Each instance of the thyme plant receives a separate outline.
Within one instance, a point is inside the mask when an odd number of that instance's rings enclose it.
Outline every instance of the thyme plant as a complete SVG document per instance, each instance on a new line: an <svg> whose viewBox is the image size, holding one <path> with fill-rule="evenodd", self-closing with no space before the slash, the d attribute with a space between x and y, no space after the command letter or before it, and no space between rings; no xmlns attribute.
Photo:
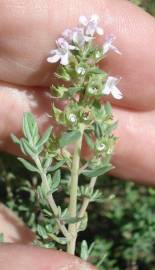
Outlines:
<svg viewBox="0 0 155 270"><path fill-rule="evenodd" d="M51 116L56 124L62 127L61 132L56 134L54 127L49 127L45 133L41 136L39 132L36 119L30 112L26 112L23 117L23 131L24 137L19 139L12 134L13 141L20 146L20 148L26 159L18 158L28 170L39 174L41 179L41 183L37 188L37 193L44 217L48 216L51 220L51 225L45 228L38 224L40 235L50 243L55 241L61 245L65 245L67 251L71 254L75 254L76 242L79 232L86 229L88 220L87 213L88 207L91 202L98 202L102 201L103 193L99 190L95 189L95 185L99 176L103 175L112 169L111 159L116 139L113 133L116 124L113 119L112 111L110 103L103 100L105 96L111 95L116 99L122 99L122 92L117 88L118 79L114 77L110 76L99 67L99 63L105 58L110 50L120 54L119 50L113 45L114 36L109 36L104 42L102 46L95 44L95 37L104 35L103 29L98 26L99 17L93 14L89 19L82 15L79 19L79 23L78 27L65 30L61 37L56 42L57 48L51 51L47 61L51 63L59 62L55 76L59 79L59 83L50 87L52 100L63 101L65 105L62 110L52 102L51 107ZM57 204L55 193L61 189L67 192L66 209ZM81 257L87 260L91 247L89 250L87 244L84 240L81 246ZM81 153L83 141L90 150L90 158L85 158ZM80 174L84 176L85 182L81 184L79 181ZM64 170L67 174L67 180L62 179ZM70 145L72 145L72 150L70 151Z"/></svg>

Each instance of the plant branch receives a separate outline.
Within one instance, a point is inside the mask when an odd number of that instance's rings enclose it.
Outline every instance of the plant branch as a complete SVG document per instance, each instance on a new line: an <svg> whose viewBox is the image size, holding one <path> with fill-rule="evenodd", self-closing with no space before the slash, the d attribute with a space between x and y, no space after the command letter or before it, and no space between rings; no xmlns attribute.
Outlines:
<svg viewBox="0 0 155 270"><path fill-rule="evenodd" d="M48 183L46 174L45 174L41 164L40 160L38 156L37 155L34 159L35 162L40 172L40 175L44 186L47 194L47 199L50 206L55 216L58 216L59 211L52 194L51 194L49 185ZM57 218L56 220L61 231L65 237L69 240L71 237L71 236L68 231L66 227L60 223L60 222Z"/></svg>
<svg viewBox="0 0 155 270"><path fill-rule="evenodd" d="M83 218L90 202L92 200L89 198L85 197L82 204L81 208L79 212L78 218ZM96 183L97 177L93 177L90 182L89 187L89 189L93 191L94 189L94 187ZM79 222L75 225L77 226L77 232L80 226L81 222Z"/></svg>
<svg viewBox="0 0 155 270"><path fill-rule="evenodd" d="M71 174L71 179L70 190L69 213L70 217L75 218L77 215L77 200L78 182L79 171L80 161L80 155L82 143L83 135L85 126L83 124L80 129L81 134L80 138L76 142L73 156ZM77 228L76 223L74 224L70 224L69 227L69 232L72 236L72 239L68 242L67 249L68 253L73 254L74 256L76 243L77 233Z"/></svg>

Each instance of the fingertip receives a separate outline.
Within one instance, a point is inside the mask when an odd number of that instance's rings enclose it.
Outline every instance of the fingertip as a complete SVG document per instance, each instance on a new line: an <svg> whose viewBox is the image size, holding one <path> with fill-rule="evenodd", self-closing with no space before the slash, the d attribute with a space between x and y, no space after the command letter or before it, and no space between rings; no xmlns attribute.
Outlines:
<svg viewBox="0 0 155 270"><path fill-rule="evenodd" d="M85 270L95 270L96 268L85 262L76 257L75 257L63 252L59 252L55 250L44 249L42 248L38 248L31 246L18 245L8 244L2 244L0 247L0 258L1 256L0 265L0 269L7 270L9 269L14 270L25 270L29 269L34 270Z"/></svg>

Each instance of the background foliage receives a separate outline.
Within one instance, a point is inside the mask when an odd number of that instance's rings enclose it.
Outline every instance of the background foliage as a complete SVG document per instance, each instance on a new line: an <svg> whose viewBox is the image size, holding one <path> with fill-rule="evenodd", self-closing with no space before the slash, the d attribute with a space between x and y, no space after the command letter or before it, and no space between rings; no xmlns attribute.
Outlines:
<svg viewBox="0 0 155 270"><path fill-rule="evenodd" d="M124 182L114 178L104 177L100 177L98 184L103 190L105 194L105 202L99 205L95 204L89 209L91 212L89 223L89 227L86 232L81 233L80 237L88 240L90 244L95 241L96 245L90 257L90 261L97 264L100 259L104 257L103 262L100 267L101 270L155 270L155 214L155 189L149 187L139 186L131 182ZM46 227L49 222L48 218L44 219L37 203L34 190L39 180L35 174L30 174L15 158L8 154L0 153L0 200L13 210L24 220L26 224L36 232L38 236L38 244L46 246L46 241L40 241L37 223L43 223ZM142 7L155 16L155 0L133 0L131 1ZM110 201L106 199L111 193L116 196ZM58 196L57 200L62 200Z"/></svg>
<svg viewBox="0 0 155 270"><path fill-rule="evenodd" d="M154 16L155 16L155 1L153 0L131 0L132 3L133 1L133 3L138 5L138 6L142 7L148 12Z"/></svg>

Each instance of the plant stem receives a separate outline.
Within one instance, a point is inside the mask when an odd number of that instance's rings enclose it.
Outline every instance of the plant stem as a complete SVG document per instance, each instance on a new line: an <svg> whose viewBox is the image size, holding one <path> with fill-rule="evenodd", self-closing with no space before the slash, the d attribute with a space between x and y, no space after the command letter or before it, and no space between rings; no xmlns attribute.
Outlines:
<svg viewBox="0 0 155 270"><path fill-rule="evenodd" d="M91 199L86 197L85 197L82 204L78 217L80 218L84 217L85 213L87 209ZM97 177L93 177L90 182L89 187L93 192L94 187L96 183ZM78 222L77 225L77 230L79 229L81 222Z"/></svg>
<svg viewBox="0 0 155 270"><path fill-rule="evenodd" d="M47 194L47 199L50 206L55 216L58 216L59 210L58 212L58 208L54 200L53 196L50 191L50 188L48 183L46 174L45 174L41 164L40 160L38 156L37 155L34 159L35 162L40 172L40 175ZM71 237L68 231L64 225L63 226L57 218L56 220L61 231L65 237L69 240Z"/></svg>
<svg viewBox="0 0 155 270"><path fill-rule="evenodd" d="M80 128L81 135L77 142L76 142L73 156L71 174L70 193L69 209L69 213L70 217L75 218L77 214L77 200L78 182L79 173L80 159L80 155L82 143L82 140L84 131L84 127L83 124ZM75 250L77 235L77 224L75 223L69 225L69 233L70 233L72 237L67 246L67 252L74 255L75 254Z"/></svg>

